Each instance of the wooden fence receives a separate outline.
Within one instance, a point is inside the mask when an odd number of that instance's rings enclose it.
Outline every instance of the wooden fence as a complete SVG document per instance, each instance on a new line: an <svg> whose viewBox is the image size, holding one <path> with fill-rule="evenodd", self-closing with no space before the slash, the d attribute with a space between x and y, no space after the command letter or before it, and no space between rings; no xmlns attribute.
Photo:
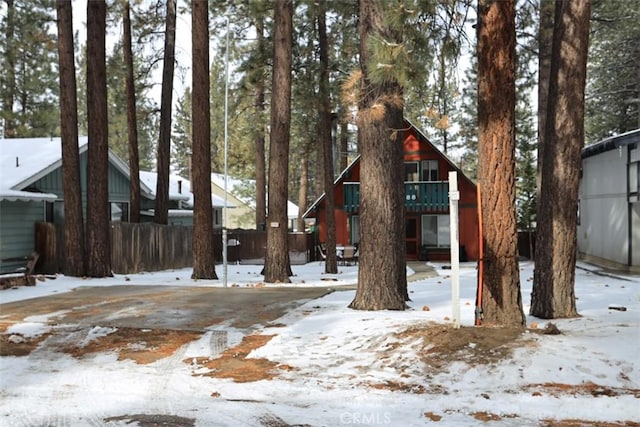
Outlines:
<svg viewBox="0 0 640 427"><path fill-rule="evenodd" d="M113 273L122 274L129 274L147 271L157 271L192 267L193 227L180 225L162 225L150 223L128 223L114 222L111 226L111 265ZM36 269L38 273L52 274L64 271L64 233L62 228L50 223L37 223L36 228L36 250L41 256ZM252 264L263 264L266 247L266 232L253 230L228 230L227 260L231 263ZM289 233L288 238L289 252L291 264L302 264L314 260L314 235L302 233ZM222 232L217 230L214 234L214 258L216 263L222 263Z"/></svg>

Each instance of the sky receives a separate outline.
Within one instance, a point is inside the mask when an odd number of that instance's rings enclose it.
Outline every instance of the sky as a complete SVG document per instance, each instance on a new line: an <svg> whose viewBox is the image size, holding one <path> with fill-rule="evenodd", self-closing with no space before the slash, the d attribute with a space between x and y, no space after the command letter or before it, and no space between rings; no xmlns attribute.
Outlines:
<svg viewBox="0 0 640 427"><path fill-rule="evenodd" d="M181 13L181 7L185 4L184 0L177 0L178 8L176 23L176 45L175 49L176 62L183 68L176 68L174 75L174 88L173 97L174 103L182 96L185 89L191 86L191 74L190 69L192 60L191 57L191 17L189 14ZM77 43L85 43L86 39L86 22L87 0L73 0L72 4L74 33L78 35ZM156 69L154 75L154 80L157 83L151 92L151 97L160 105L162 73L162 63ZM109 51L123 32L121 24L115 34L108 35L107 40L107 50ZM212 51L210 55L214 54L212 45ZM144 0L148 3L150 0Z"/></svg>
<svg viewBox="0 0 640 427"><path fill-rule="evenodd" d="M183 345L173 354L146 365L119 359L115 351L98 352L79 357L53 351L63 338L81 347L114 334L114 328L56 324L57 313L29 317L4 331L10 340L31 339L55 331L68 333L47 337L48 345L23 356L0 357L0 419L5 426L149 426L143 422L162 415L184 421L173 425L218 426L283 426L288 425L333 426L373 425L378 426L518 426L561 425L560 421L583 420L569 425L614 426L640 422L640 276L613 275L581 262L576 271L576 296L580 318L553 320L561 335L534 334L550 322L527 316L528 331L518 338L509 356L495 359L493 351L475 352L488 328L479 329L476 336L438 366L427 357L438 350L435 344L420 345L422 336L407 332L423 327L425 336L431 330L451 328L451 271L432 263L438 276L409 282L410 309L405 311L355 311L347 308L356 290L337 291L303 305L271 323L244 330L214 325L201 337ZM95 279L77 279L62 276L26 287L0 291L0 303L70 292L79 287L157 284L193 286L222 286L221 281L191 281L189 269ZM227 347L233 347L247 337L273 336L246 355L246 360L275 362L282 367L273 378L244 383L208 375L213 369L200 362L217 360L225 349L213 345L222 330L228 337ZM462 328L473 327L476 272L474 263L462 263L460 276ZM322 263L316 262L293 267L293 284L277 286L328 286ZM258 287L260 266L236 265L230 267L231 282L239 286ZM522 295L525 314L529 309L534 264L526 260L520 264ZM336 289L357 282L357 266L341 266L331 282ZM611 306L626 307L626 311L613 310Z"/></svg>

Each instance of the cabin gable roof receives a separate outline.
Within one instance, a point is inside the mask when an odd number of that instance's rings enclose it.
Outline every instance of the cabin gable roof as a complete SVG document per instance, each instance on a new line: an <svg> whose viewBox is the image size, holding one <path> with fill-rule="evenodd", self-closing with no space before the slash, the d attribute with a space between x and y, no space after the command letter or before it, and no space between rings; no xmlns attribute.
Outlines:
<svg viewBox="0 0 640 427"><path fill-rule="evenodd" d="M412 122L405 118L404 120L405 130L415 137L413 138L405 136L403 142L405 154L410 153L414 153L418 155L423 154L427 151L433 151L438 157L446 161L450 168L458 172L460 176L476 189L476 184L464 174L464 172L456 165L427 138L425 134L418 129ZM341 173L335 180L333 184L334 188L342 183L346 181L346 179L355 168L359 167L360 155L358 155ZM323 202L326 195L324 192L305 212L302 217L308 218Z"/></svg>

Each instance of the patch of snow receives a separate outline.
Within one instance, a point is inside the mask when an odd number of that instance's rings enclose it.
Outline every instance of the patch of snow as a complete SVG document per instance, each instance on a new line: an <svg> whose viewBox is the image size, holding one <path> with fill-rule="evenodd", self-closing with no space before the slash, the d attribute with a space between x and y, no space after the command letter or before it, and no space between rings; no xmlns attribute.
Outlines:
<svg viewBox="0 0 640 427"><path fill-rule="evenodd" d="M638 394L640 387L640 277L629 275L603 275L578 265L575 290L580 318L547 320L527 315L527 324L542 329L551 322L563 332L559 335L528 334L511 356L497 363L479 364L453 359L447 369L425 375L425 362L418 351L430 351L415 340L401 341L396 334L410 328L430 323L452 326L451 273L444 264L432 263L439 276L409 283L410 310L369 312L348 309L356 291L343 289L304 304L256 332L274 336L267 344L252 351L249 358L263 358L292 367L271 380L243 383L205 376L210 371L196 363L199 357L216 358L225 348L239 344L245 332L225 325L210 326L200 338L185 345L172 356L142 366L130 360L118 361L115 351L77 358L58 353L34 351L27 356L0 358L0 419L5 426L61 425L88 426L125 426L131 423L105 419L132 414L168 414L194 419L196 426L241 426L302 424L314 426L422 426L430 423L430 417L441 417L440 426L468 426L482 424L476 416L483 413L498 417L489 423L496 427L546 424L546 420L575 419L599 423L628 422L639 423ZM143 284L179 286L223 286L222 280L190 280L191 269L139 274L100 279L76 279L62 276L30 287L0 291L0 304L67 292L83 286L113 286ZM357 266L340 267L339 275L325 275L323 263L293 266L292 283L265 286L329 286L340 289L357 281ZM473 326L477 272L474 263L462 263L460 275L461 325ZM10 336L36 336L48 330L46 324L66 312L35 316L6 330ZM250 287L263 283L259 266L229 265L229 283ZM525 314L529 312L533 270L532 262L521 262L521 286ZM548 382L578 387L596 383L603 393L550 393L543 388ZM95 326L88 335L76 334L77 344L111 333L114 329ZM408 389L398 392L375 384L405 384ZM474 340L467 344L468 351L477 351L480 344ZM608 309L613 304L627 307L627 311ZM606 388L624 392L607 396Z"/></svg>

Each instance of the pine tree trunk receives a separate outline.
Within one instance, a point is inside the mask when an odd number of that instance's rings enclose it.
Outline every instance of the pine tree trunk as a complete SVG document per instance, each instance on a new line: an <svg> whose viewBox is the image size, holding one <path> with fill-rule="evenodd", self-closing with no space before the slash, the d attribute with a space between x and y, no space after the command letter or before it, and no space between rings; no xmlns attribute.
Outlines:
<svg viewBox="0 0 640 427"><path fill-rule="evenodd" d="M540 11L540 17L538 39L538 77L538 109L537 113L538 125L538 141L537 174L536 182L537 188L536 199L538 202L542 199L541 194L541 182L542 164L544 157L543 151L545 144L544 137L548 104L549 86L553 38L554 12L554 0L541 0Z"/></svg>
<svg viewBox="0 0 640 427"><path fill-rule="evenodd" d="M371 57L368 45L371 38L379 37L392 43L401 42L401 38L384 25L383 11L380 2L375 0L360 0L360 66L363 78L363 87L358 116L358 129L361 155L360 164L360 229L358 284L355 298L348 307L361 310L404 310L406 306L406 264L403 174L403 108L402 89L396 81L376 83L369 78L367 64Z"/></svg>
<svg viewBox="0 0 640 427"><path fill-rule="evenodd" d="M216 279L213 236L213 218L211 198L211 156L210 133L211 128L209 103L210 97L209 62L208 11L207 1L197 0L192 0L192 70L193 92L192 113L193 171L194 215L193 259L192 279Z"/></svg>
<svg viewBox="0 0 640 427"><path fill-rule="evenodd" d="M325 11L327 2L321 1L317 18L318 32L319 57L320 63L318 103L318 119L320 148L323 154L323 170L324 194L326 254L325 265L325 274L337 274L336 237L335 204L333 188L333 143L331 135L331 119L329 85L329 66Z"/></svg>
<svg viewBox="0 0 640 427"><path fill-rule="evenodd" d="M297 232L305 232L305 221L303 217L304 212L306 212L307 208L308 187L309 179L309 165L308 156L305 156L301 162L301 168L299 185L298 200L298 205L299 211L297 221Z"/></svg>
<svg viewBox="0 0 640 427"><path fill-rule="evenodd" d="M274 19L274 49L271 112L271 128L269 166L267 244L264 273L265 282L273 283L277 282L288 283L291 272L287 238L288 234L287 226L288 174L289 149L291 118L291 77L292 55L292 26L293 4L292 0L281 0L274 3L275 10Z"/></svg>
<svg viewBox="0 0 640 427"><path fill-rule="evenodd" d="M17 136L15 126L13 109L15 100L16 74L16 50L14 40L15 34L15 9L14 0L6 0L6 32L5 36L6 42L6 50L3 56L2 65L3 75L0 79L4 84L4 92L2 110L0 113L0 118L4 119L3 128L3 133L6 138L12 138Z"/></svg>
<svg viewBox="0 0 640 427"><path fill-rule="evenodd" d="M318 147L315 151L315 167L314 169L315 175L321 179L315 179L313 184L314 198L316 200L323 196L324 192L324 179L320 177L324 177L324 151L322 148L321 142L318 136L314 134L314 139L313 144ZM318 218L316 218L316 224L318 224Z"/></svg>
<svg viewBox="0 0 640 427"><path fill-rule="evenodd" d="M78 141L78 125L76 83L72 20L72 7L71 0L61 0L56 2L58 23L58 44L60 87L60 106L62 149L63 190L64 198L64 231L65 235L63 273L68 276L81 277L85 275L84 229Z"/></svg>
<svg viewBox="0 0 640 427"><path fill-rule="evenodd" d="M348 139L349 135L348 126L348 122L344 118L340 125L340 143L339 150L340 154L339 159L339 173L345 170L348 165Z"/></svg>
<svg viewBox="0 0 640 427"><path fill-rule="evenodd" d="M132 47L131 23L130 14L130 2L126 0L123 5L124 9L123 11L124 41L123 47L126 72L127 125L128 131L129 158L130 178L130 198L129 221L133 223L140 223L140 190L139 155L136 110L136 99Z"/></svg>
<svg viewBox="0 0 640 427"><path fill-rule="evenodd" d="M478 15L478 107L479 179L483 187L482 209L484 238L483 311L483 323L504 326L524 326L526 322L522 306L519 277L515 197L516 193L515 178L515 0L480 0Z"/></svg>
<svg viewBox="0 0 640 427"><path fill-rule="evenodd" d="M564 318L577 316L574 288L575 278L579 176L581 165L581 150L584 140L584 95L588 46L590 10L590 0L577 0L569 2L556 2L548 104L544 142L541 181L541 193L543 197L538 201L535 267L531 307L531 314L541 318Z"/></svg>
<svg viewBox="0 0 640 427"><path fill-rule="evenodd" d="M112 275L111 266L110 226L108 188L108 127L105 48L106 26L106 2L97 0L88 2L87 11L87 103L89 139L88 146L87 185L87 225L86 229L87 275L91 277L106 277Z"/></svg>
<svg viewBox="0 0 640 427"><path fill-rule="evenodd" d="M160 224L168 224L168 216L169 178L171 137L172 103L173 82L175 55L176 19L176 0L167 0L167 8L163 70L161 96L160 129L158 145L157 176L157 183L154 218L154 222Z"/></svg>
<svg viewBox="0 0 640 427"><path fill-rule="evenodd" d="M265 94L263 73L261 73L256 83L255 95L256 133L254 142L255 150L256 190L256 229L260 230L264 230L266 226L266 184L265 131L263 120L265 109ZM256 19L257 48L259 57L264 59L264 22L262 16ZM259 64L258 67L264 67L264 64Z"/></svg>

